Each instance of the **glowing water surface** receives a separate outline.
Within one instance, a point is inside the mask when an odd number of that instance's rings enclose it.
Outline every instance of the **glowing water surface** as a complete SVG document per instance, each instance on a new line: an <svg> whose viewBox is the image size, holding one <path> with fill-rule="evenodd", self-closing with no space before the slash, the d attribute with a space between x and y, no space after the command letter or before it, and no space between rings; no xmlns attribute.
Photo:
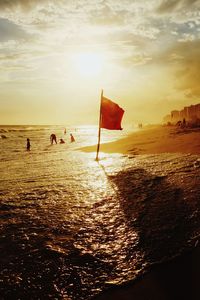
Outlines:
<svg viewBox="0 0 200 300"><path fill-rule="evenodd" d="M89 299L111 285L119 284L136 278L146 270L149 266L177 255L186 249L194 246L199 236L199 184L200 172L198 156L192 155L168 154L156 155L128 156L101 153L99 164L94 159L96 153L84 153L75 149L92 143L96 129L92 128L67 129L73 132L76 142L71 144L60 128L21 128L5 128L8 138L1 141L0 185L1 215L1 243L2 247L1 264L2 268L1 275L4 285L3 292L4 298L59 299ZM65 144L50 145L49 136L52 130L65 139ZM28 136L31 140L32 147L30 152L25 151L25 143Z"/></svg>

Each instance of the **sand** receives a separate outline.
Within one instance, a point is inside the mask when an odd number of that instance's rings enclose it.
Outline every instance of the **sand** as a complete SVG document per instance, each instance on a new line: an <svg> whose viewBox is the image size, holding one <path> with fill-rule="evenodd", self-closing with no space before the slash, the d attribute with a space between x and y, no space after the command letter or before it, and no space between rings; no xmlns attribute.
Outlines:
<svg viewBox="0 0 200 300"><path fill-rule="evenodd" d="M179 300L188 299L195 300L200 299L200 290L199 286L200 270L200 248L198 245L196 248L170 261L160 265L155 266L143 276L132 283L128 284L125 286L110 288L94 299L98 300L132 300ZM113 142L101 145L100 151L110 153L114 153L114 152L133 155L146 154L171 153L195 154L196 155L200 154L200 128L183 129L174 127L152 126L140 130L123 139ZM87 152L96 151L96 146L91 146L80 149Z"/></svg>
<svg viewBox="0 0 200 300"><path fill-rule="evenodd" d="M114 153L133 154L144 154L169 153L183 153L200 154L200 129L191 129L183 129L175 127L153 126L149 126L134 133L127 137L111 143L101 144L100 148L100 152ZM87 152L96 151L96 145L82 148L81 150Z"/></svg>
<svg viewBox="0 0 200 300"><path fill-rule="evenodd" d="M200 270L200 247L196 247L193 251L184 254L169 262L165 263L161 265L154 266L153 270L146 274L141 278L137 279L134 283L119 287L112 288L99 295L95 300L196 300L200 299L200 290L199 286Z"/></svg>

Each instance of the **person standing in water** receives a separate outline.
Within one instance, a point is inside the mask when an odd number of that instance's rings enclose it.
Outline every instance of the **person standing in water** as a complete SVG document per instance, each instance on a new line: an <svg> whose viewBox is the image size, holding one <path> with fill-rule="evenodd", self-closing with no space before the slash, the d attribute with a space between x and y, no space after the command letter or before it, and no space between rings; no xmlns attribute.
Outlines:
<svg viewBox="0 0 200 300"><path fill-rule="evenodd" d="M27 138L27 151L30 151L31 143L30 145L30 140L31 139Z"/></svg>
<svg viewBox="0 0 200 300"><path fill-rule="evenodd" d="M55 142L57 145L57 142L56 135L52 133L50 137L50 141L53 146L53 142Z"/></svg>
<svg viewBox="0 0 200 300"><path fill-rule="evenodd" d="M70 133L71 144L73 142L75 142L75 140L74 136Z"/></svg>

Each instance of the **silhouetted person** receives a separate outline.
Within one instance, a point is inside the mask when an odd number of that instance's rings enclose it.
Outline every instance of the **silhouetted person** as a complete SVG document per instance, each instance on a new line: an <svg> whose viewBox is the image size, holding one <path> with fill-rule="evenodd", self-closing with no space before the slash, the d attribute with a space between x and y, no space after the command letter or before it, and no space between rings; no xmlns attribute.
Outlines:
<svg viewBox="0 0 200 300"><path fill-rule="evenodd" d="M50 137L51 145L52 143L52 146L54 141L57 145L57 142L56 135L52 133Z"/></svg>
<svg viewBox="0 0 200 300"><path fill-rule="evenodd" d="M181 127L182 126L182 122L180 120L176 123L176 127L177 126Z"/></svg>
<svg viewBox="0 0 200 300"><path fill-rule="evenodd" d="M138 126L138 128L142 128L143 124L142 126L142 123L139 123Z"/></svg>
<svg viewBox="0 0 200 300"><path fill-rule="evenodd" d="M30 151L30 147L31 147L30 143L30 139L28 137L27 139L27 151Z"/></svg>
<svg viewBox="0 0 200 300"><path fill-rule="evenodd" d="M60 144L64 144L65 142L61 137L60 142Z"/></svg>
<svg viewBox="0 0 200 300"><path fill-rule="evenodd" d="M66 134L66 127L64 130L64 134Z"/></svg>
<svg viewBox="0 0 200 300"><path fill-rule="evenodd" d="M74 136L70 133L71 144L73 142L75 142L75 140Z"/></svg>

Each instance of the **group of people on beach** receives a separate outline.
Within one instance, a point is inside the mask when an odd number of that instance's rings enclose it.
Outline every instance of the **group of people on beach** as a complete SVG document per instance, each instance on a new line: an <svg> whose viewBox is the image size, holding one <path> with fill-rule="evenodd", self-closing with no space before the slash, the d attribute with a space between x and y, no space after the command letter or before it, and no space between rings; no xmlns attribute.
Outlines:
<svg viewBox="0 0 200 300"><path fill-rule="evenodd" d="M181 120L176 123L176 126L183 128L187 127L186 121L184 117L182 122Z"/></svg>
<svg viewBox="0 0 200 300"><path fill-rule="evenodd" d="M52 146L54 143L57 144L57 138L55 134L53 132L50 136L50 141ZM31 139L27 138L27 143L26 147L27 151L30 151L31 147L30 140ZM70 139L71 143L75 142L75 139L72 133L70 133ZM60 138L60 142L58 143L63 144L65 143L65 142L63 138ZM64 131L64 134L66 134L66 128Z"/></svg>

